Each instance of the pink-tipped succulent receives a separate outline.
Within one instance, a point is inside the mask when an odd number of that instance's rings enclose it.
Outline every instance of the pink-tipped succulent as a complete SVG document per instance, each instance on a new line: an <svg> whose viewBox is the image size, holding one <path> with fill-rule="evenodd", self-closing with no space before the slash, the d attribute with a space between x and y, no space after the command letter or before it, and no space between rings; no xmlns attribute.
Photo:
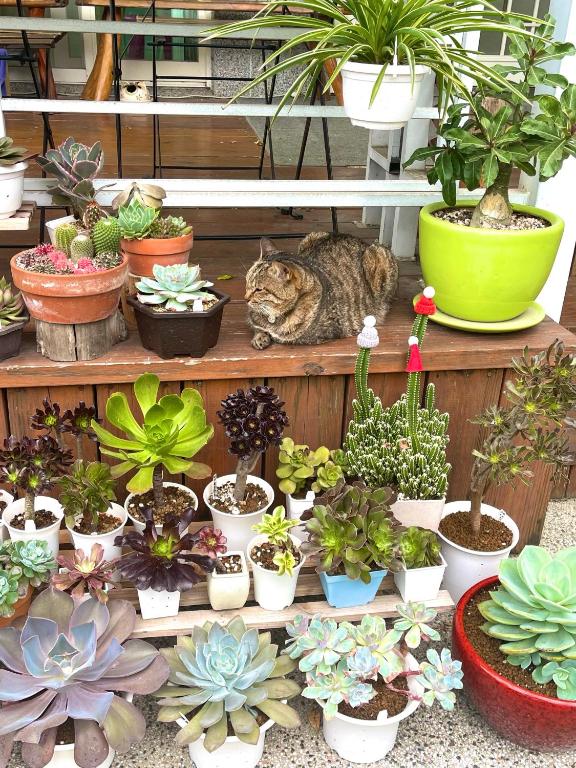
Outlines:
<svg viewBox="0 0 576 768"><path fill-rule="evenodd" d="M112 576L115 570L114 562L104 560L104 550L102 545L95 543L92 547L89 557L80 549L58 556L57 561L64 572L52 575L51 585L58 590L68 592L74 599L80 599L87 593L102 603L106 603L108 599L107 590L113 588Z"/></svg>
<svg viewBox="0 0 576 768"><path fill-rule="evenodd" d="M222 533L220 529L205 527L198 532L198 537L197 548L205 554L212 558L216 558L218 554L224 554L227 550L227 538Z"/></svg>

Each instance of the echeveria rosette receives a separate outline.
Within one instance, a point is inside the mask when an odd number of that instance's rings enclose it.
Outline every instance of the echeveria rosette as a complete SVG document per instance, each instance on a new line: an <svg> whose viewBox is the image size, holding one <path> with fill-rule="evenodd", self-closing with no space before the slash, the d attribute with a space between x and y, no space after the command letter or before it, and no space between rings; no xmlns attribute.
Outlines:
<svg viewBox="0 0 576 768"><path fill-rule="evenodd" d="M422 700L425 705L432 706L436 700L444 710L453 710L456 699L453 689L463 689L461 663L457 660L453 660L449 649L443 648L440 654L434 649L427 649L427 661L420 664L421 674L416 677L417 682L421 684L426 690L422 696Z"/></svg>
<svg viewBox="0 0 576 768"><path fill-rule="evenodd" d="M335 620L329 619L322 620L318 617L310 618L306 616L297 615L292 624L288 624L286 628L289 638L286 653L293 659L300 658L299 669L307 673L313 670L318 674L329 674L331 668L341 659L346 657L355 647L354 639L349 636L348 629L344 625L339 626Z"/></svg>
<svg viewBox="0 0 576 768"><path fill-rule="evenodd" d="M403 632L395 627L389 629L384 618L368 615L364 617L358 626L344 621L341 626L345 628L353 640L356 652L363 648L368 650L380 675L386 682L390 682L404 671L404 660L399 646Z"/></svg>
<svg viewBox="0 0 576 768"><path fill-rule="evenodd" d="M550 661L545 664L534 669L532 675L533 679L540 685L545 685L552 682L556 685L557 693L558 698L567 701L576 701L576 660L566 660L559 663L554 661Z"/></svg>
<svg viewBox="0 0 576 768"><path fill-rule="evenodd" d="M145 720L141 713L117 693L148 694L157 690L166 680L169 672L167 663L155 648L141 640L126 640L132 634L136 620L135 610L127 601L113 600L109 607L91 599L79 605L67 594L47 589L34 600L22 630L11 627L0 630L0 660L4 667L0 672L0 701L4 703L0 725L0 766L6 768L13 742L22 742L22 760L31 768L45 765L52 757L58 727L69 718L74 719L75 735L74 761L82 768L94 768L105 760L111 748L122 754L145 736Z"/></svg>
<svg viewBox="0 0 576 768"><path fill-rule="evenodd" d="M114 561L109 562L104 560L104 549L101 544L94 543L88 556L82 549L77 549L72 552L59 555L57 560L63 572L52 575L51 584L55 589L68 592L73 598L80 599L87 593L92 597L103 603L107 603L108 597L107 591L114 587L113 577L115 572L115 565Z"/></svg>
<svg viewBox="0 0 576 768"><path fill-rule="evenodd" d="M364 682L350 669L348 660L342 659L326 675L318 674L315 670L309 673L306 680L307 684L302 693L303 697L315 700L320 704L327 719L333 718L338 711L338 706L344 701L354 708L369 702L376 694L372 685Z"/></svg>
<svg viewBox="0 0 576 768"><path fill-rule="evenodd" d="M440 634L428 624L435 618L437 613L433 608L428 607L423 603L408 603L397 605L396 608L400 618L394 622L394 628L399 631L405 633L404 640L410 649L414 649L418 648L421 642L436 641L440 640Z"/></svg>
<svg viewBox="0 0 576 768"><path fill-rule="evenodd" d="M208 300L213 298L214 294L201 289L212 287L213 283L201 279L200 268L197 264L191 267L186 264L178 264L167 266L156 264L153 268L154 278L143 277L135 286L138 293L138 301L143 304L155 306L163 306L167 310L181 312L192 310L192 306L196 300Z"/></svg>
<svg viewBox="0 0 576 768"><path fill-rule="evenodd" d="M0 546L0 566L19 578L20 594L24 593L29 586L38 587L49 580L52 572L57 568L57 564L46 541L38 540L30 540L26 541L8 541Z"/></svg>
<svg viewBox="0 0 576 768"><path fill-rule="evenodd" d="M18 575L6 570L0 569L0 617L8 617L14 614L14 606L20 596L19 587L20 582ZM1 657L1 649L0 654ZM0 744L1 747L1 739Z"/></svg>

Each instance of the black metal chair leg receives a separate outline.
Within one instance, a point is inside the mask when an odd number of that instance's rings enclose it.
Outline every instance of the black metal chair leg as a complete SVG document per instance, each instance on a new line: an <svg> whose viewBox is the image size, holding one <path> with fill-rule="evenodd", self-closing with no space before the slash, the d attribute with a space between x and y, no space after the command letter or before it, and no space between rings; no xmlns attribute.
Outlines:
<svg viewBox="0 0 576 768"><path fill-rule="evenodd" d="M329 180L333 180L333 168L329 132L328 119L323 116L322 121L323 137L326 163L327 177ZM338 223L337 210L335 207L331 207L332 230L334 234L338 234ZM322 89L320 86L320 102L323 107L325 104L325 97Z"/></svg>
<svg viewBox="0 0 576 768"><path fill-rule="evenodd" d="M306 117L299 156L297 164L295 176L295 180L299 180L301 177L309 136L312 121L312 117ZM303 214L296 213L293 207L281 209L281 213L297 220L301 220L304 218ZM313 107L317 99L318 89L318 82L315 87L309 104Z"/></svg>

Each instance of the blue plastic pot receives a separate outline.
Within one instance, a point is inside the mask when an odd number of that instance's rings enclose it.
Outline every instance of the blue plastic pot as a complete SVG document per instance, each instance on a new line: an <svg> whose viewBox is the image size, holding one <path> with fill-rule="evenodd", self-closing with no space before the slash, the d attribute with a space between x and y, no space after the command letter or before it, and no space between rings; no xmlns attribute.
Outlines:
<svg viewBox="0 0 576 768"><path fill-rule="evenodd" d="M371 571L371 580L367 585L359 579L354 580L345 575L331 575L321 572L319 576L327 601L331 607L344 608L368 604L374 600L377 592L388 570Z"/></svg>

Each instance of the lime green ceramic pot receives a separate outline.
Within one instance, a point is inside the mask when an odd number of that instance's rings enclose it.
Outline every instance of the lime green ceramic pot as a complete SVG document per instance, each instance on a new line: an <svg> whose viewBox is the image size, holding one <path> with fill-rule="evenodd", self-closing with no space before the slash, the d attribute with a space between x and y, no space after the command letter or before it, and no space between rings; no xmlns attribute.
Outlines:
<svg viewBox="0 0 576 768"><path fill-rule="evenodd" d="M556 257L565 224L561 218L545 210L523 205L514 206L515 211L527 213L541 217L550 223L550 227L534 230L496 230L467 227L450 223L433 216L433 212L446 207L444 203L434 203L423 208L420 215L419 245L420 259L425 284L436 288L435 302L441 311L455 317L478 322L499 322L512 319L525 312L531 302L535 300L546 283ZM475 202L465 201L458 207L472 207Z"/></svg>

